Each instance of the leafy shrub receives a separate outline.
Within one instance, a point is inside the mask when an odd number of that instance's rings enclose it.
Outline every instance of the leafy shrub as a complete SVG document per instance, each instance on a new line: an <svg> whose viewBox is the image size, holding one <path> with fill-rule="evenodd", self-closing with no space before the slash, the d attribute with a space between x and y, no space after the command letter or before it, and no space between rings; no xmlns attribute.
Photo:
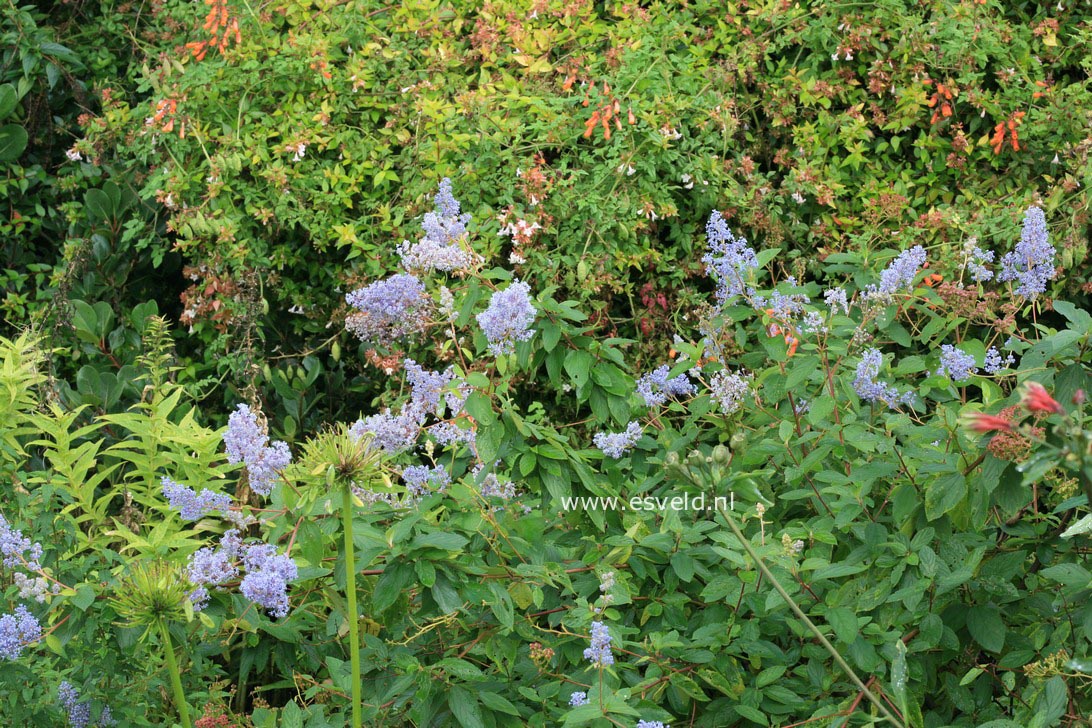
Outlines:
<svg viewBox="0 0 1092 728"><path fill-rule="evenodd" d="M924 249L904 250L874 276L852 255L828 256L825 280L843 280L837 289L773 276L778 250L755 250L715 211L708 221L705 263L715 290L700 317L701 340L676 339L676 362L634 380L615 341L595 338L577 304L518 283L477 247L448 188L441 188L422 243L400 250L408 271L353 291L347 325L391 371L380 411L305 439L289 464L286 445L270 442L254 409L239 409L224 435L204 427L174 382L162 320L149 318L134 375L142 401L114 415L41 407L41 354L29 338L3 342L5 468L21 506L5 518L43 550L36 563L16 558L13 572L46 580L32 612L45 629L44 645L3 666L39 696L7 694L5 711L28 721L61 714L49 693L62 677L91 699L96 716L108 694L114 716L131 726L207 703L203 715L245 715L254 725L362 723L588 725L667 723L758 725L883 713L903 725L1052 725L1085 712L1089 573L1079 564L1076 545L1090 529L1087 418L1089 313L1057 299L1046 317L1037 283L1050 284L1057 270L1035 268L1056 253L1039 210L1028 209L1016 255L999 254L1008 240L980 241L958 265L925 269ZM11 604L25 603L28 587L12 582ZM413 336L422 355L398 354Z"/></svg>

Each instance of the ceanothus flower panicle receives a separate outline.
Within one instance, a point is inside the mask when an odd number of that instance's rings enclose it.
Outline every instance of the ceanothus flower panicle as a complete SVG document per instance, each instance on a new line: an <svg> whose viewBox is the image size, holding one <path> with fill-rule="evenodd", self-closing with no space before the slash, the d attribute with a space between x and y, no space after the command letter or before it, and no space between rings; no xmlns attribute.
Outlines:
<svg viewBox="0 0 1092 728"><path fill-rule="evenodd" d="M282 618L288 615L289 603L287 592L288 583L297 578L298 574L297 566L291 558L283 554L277 554L275 547L267 544L249 545L242 559L247 572L240 584L240 592L248 599L262 607L273 617Z"/></svg>
<svg viewBox="0 0 1092 728"><path fill-rule="evenodd" d="M570 697L569 705L573 707L577 707L588 704L587 692L581 691L574 691Z"/></svg>
<svg viewBox="0 0 1092 728"><path fill-rule="evenodd" d="M593 441L595 446L599 449L608 457L616 459L623 457L625 453L633 447L643 434L643 429L638 421L631 421L627 426L626 430L618 433L601 432L594 435Z"/></svg>
<svg viewBox="0 0 1092 728"><path fill-rule="evenodd" d="M62 681L58 688L58 697L67 714L69 728L88 728L91 724L91 701L81 701L79 692L69 681ZM108 705L101 709L99 720L94 724L99 728L106 728L117 724Z"/></svg>
<svg viewBox="0 0 1092 728"><path fill-rule="evenodd" d="M983 368L988 374L996 374L1007 366L1011 366L1015 363L1015 359L1014 355L1010 353L1006 356L1002 356L1001 352L995 347L991 346L987 351L985 356Z"/></svg>
<svg viewBox="0 0 1092 728"><path fill-rule="evenodd" d="M79 691L67 681L61 681L58 690L58 696L62 706L67 711L68 725L74 728L87 728L91 720L91 706L89 701L80 701Z"/></svg>
<svg viewBox="0 0 1092 728"><path fill-rule="evenodd" d="M450 422L439 422L429 427L428 432L439 445L446 446L462 442L469 444L475 443L476 439L476 435L474 429L463 429Z"/></svg>
<svg viewBox="0 0 1092 728"><path fill-rule="evenodd" d="M745 292L748 271L758 268L757 256L745 238L734 236L720 212L714 211L707 222L706 229L708 251L701 260L706 266L706 274L712 277L717 286L716 296L719 303L723 304Z"/></svg>
<svg viewBox="0 0 1092 728"><path fill-rule="evenodd" d="M722 414L732 414L740 410L745 400L753 397L753 392L751 386L751 374L735 373L726 370L722 370L713 374L710 383L711 397L718 405Z"/></svg>
<svg viewBox="0 0 1092 728"><path fill-rule="evenodd" d="M13 577L14 585L19 588L18 598L28 600L32 599L40 603L45 603L48 595L58 595L62 587L55 583L51 584L46 578L40 576L31 578L20 572L16 572Z"/></svg>
<svg viewBox="0 0 1092 728"><path fill-rule="evenodd" d="M993 271L988 268L987 264L993 263L995 256L994 252L981 249L977 244L977 239L972 237L966 241L963 248L964 266L974 281L980 283L990 281L994 276Z"/></svg>
<svg viewBox="0 0 1092 728"><path fill-rule="evenodd" d="M1001 270L998 280L1003 282L1018 281L1016 293L1028 299L1035 299L1046 290L1047 283L1055 277L1056 271L1054 259L1056 252L1054 246L1049 243L1045 217L1041 209L1035 206L1030 206L1025 213L1021 237L1014 251L1007 254L1001 260Z"/></svg>
<svg viewBox="0 0 1092 728"><path fill-rule="evenodd" d="M42 629L36 617L22 605L15 607L14 613L0 616L0 658L8 660L18 659L27 645L39 641L42 636Z"/></svg>
<svg viewBox="0 0 1092 728"><path fill-rule="evenodd" d="M407 379L411 386L411 397L409 407L415 412L434 415L439 412L441 396L444 392L445 388L456 379L453 368L449 366L445 371L439 372L426 370L412 359L406 358L403 363ZM445 397L445 401L450 405L457 404L456 412L463 406L458 396Z"/></svg>
<svg viewBox="0 0 1092 728"><path fill-rule="evenodd" d="M440 466L429 467L424 465L414 465L403 468L402 478L406 486L408 494L414 498L422 498L432 493L443 492L451 482L451 476L446 469Z"/></svg>
<svg viewBox="0 0 1092 728"><path fill-rule="evenodd" d="M940 359L940 366L936 372L935 376L942 376L946 375L955 382L965 381L978 372L973 356L950 344L943 344Z"/></svg>
<svg viewBox="0 0 1092 728"><path fill-rule="evenodd" d="M199 494L193 489L182 485L165 476L160 479L163 493L172 508L179 510L181 518L188 521L196 521L213 513L226 511L230 508L232 500L228 495L216 493L208 489L202 489Z"/></svg>
<svg viewBox="0 0 1092 728"><path fill-rule="evenodd" d="M695 388L685 372L669 379L670 366L663 365L639 378L635 385L636 392L642 397L647 407L656 407L665 403L668 397L684 397L693 394Z"/></svg>
<svg viewBox="0 0 1092 728"><path fill-rule="evenodd" d="M262 496L269 496L280 472L291 463L291 454L286 443L277 441L268 446L269 439L263 428L259 425L257 417L246 404L241 404L229 417L228 431L223 436L229 463L243 462L247 470L249 485L254 492Z"/></svg>
<svg viewBox="0 0 1092 728"><path fill-rule="evenodd" d="M448 272L469 269L482 259L462 245L466 237L466 224L472 219L469 214L460 214L460 203L453 197L451 180L445 177L440 183L438 192L434 198L435 210L425 214L422 223L424 237L416 243L405 241L399 245L397 251L401 258L404 268L409 271L425 271L438 270Z"/></svg>
<svg viewBox="0 0 1092 728"><path fill-rule="evenodd" d="M503 480L494 473L488 473L482 481L480 488L480 492L483 497L496 497L505 500L509 500L515 497L516 493L516 488L514 483L509 480Z"/></svg>
<svg viewBox="0 0 1092 728"><path fill-rule="evenodd" d="M20 530L12 528L4 516L0 513L0 553L3 557L2 562L5 567L12 568L23 566L31 571L41 571L39 560L42 555L42 546L38 543L34 543L28 538L24 537Z"/></svg>
<svg viewBox="0 0 1092 728"><path fill-rule="evenodd" d="M530 327L534 322L537 312L531 302L529 285L516 279L504 291L497 291L492 294L489 305L486 310L477 315L477 321L488 341L490 350L496 356L512 353L516 342L529 340L535 332Z"/></svg>
<svg viewBox="0 0 1092 728"><path fill-rule="evenodd" d="M264 608L273 617L285 617L289 609L287 591L288 583L297 578L298 570L293 560L287 555L279 554L273 545L262 543L247 544L243 542L238 530L232 528L223 535L218 548L204 547L191 556L188 573L188 578L195 588L189 595L196 611L202 610L207 604L210 596L207 587L220 586L238 577L241 565L246 573L240 584L240 591L246 598Z"/></svg>
<svg viewBox="0 0 1092 728"><path fill-rule="evenodd" d="M670 728L670 725L666 725L659 721L650 721L641 719L637 722L636 728Z"/></svg>
<svg viewBox="0 0 1092 728"><path fill-rule="evenodd" d="M614 660L611 650L612 638L606 625L598 621L592 621L591 628L590 646L584 650L583 657L598 667L605 667L614 664Z"/></svg>
<svg viewBox="0 0 1092 728"><path fill-rule="evenodd" d="M755 296L753 306L755 310L761 311L765 310L773 319L787 323L804 313L805 305L810 303L810 297L801 292L796 292L785 294L775 290L770 293L769 297L761 296ZM787 282L794 287L798 286L795 279L790 277Z"/></svg>
<svg viewBox="0 0 1092 728"><path fill-rule="evenodd" d="M840 310L844 314L849 314L849 305L846 293L844 289L840 287L825 290L824 296L824 300L830 309L832 313L836 313Z"/></svg>
<svg viewBox="0 0 1092 728"><path fill-rule="evenodd" d="M863 400L871 402L881 402L893 409L900 405L910 405L913 401L913 393L909 391L900 395L894 386L876 380L883 362L882 353L877 349L873 348L865 351L860 362L857 367L853 386L859 397Z"/></svg>
<svg viewBox="0 0 1092 728"><path fill-rule="evenodd" d="M915 277L926 261L926 252L922 246L918 245L901 252L888 266L881 274L880 283L869 285L864 294L865 299L886 302L898 292L912 288Z"/></svg>
<svg viewBox="0 0 1092 728"><path fill-rule="evenodd" d="M410 449L416 444L423 423L424 413L407 408L395 415L389 408L380 413L370 415L354 423L350 429L350 434L358 440L366 434L373 436L370 446L376 445L388 453L393 454Z"/></svg>
<svg viewBox="0 0 1092 728"><path fill-rule="evenodd" d="M415 276L408 274L396 274L386 279L375 282L346 295L346 302L357 311L346 318L346 328L363 341L388 344L409 334L421 331L427 323L432 307L431 298L426 295L424 284Z"/></svg>

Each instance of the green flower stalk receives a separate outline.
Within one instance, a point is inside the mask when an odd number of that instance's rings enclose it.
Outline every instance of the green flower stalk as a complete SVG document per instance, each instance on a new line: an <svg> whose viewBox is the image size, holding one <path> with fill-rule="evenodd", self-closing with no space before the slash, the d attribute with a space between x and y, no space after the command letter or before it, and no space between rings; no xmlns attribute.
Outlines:
<svg viewBox="0 0 1092 728"><path fill-rule="evenodd" d="M359 618L356 595L356 576L354 547L352 533L353 496L350 483L346 481L343 485L342 518L346 575L346 591L349 633L351 646L350 651L350 658L352 677L352 727L358 728L362 727L362 695L360 653Z"/></svg>
<svg viewBox="0 0 1092 728"><path fill-rule="evenodd" d="M183 728L192 728L189 708L182 685L179 664L169 630L169 624L173 621L189 621L193 616L193 609L187 591L187 579L177 568L159 561L150 564L138 563L121 581L111 603L126 626L142 626L146 629L140 639L145 640L153 629L157 630L161 639L172 688L173 696Z"/></svg>
<svg viewBox="0 0 1092 728"><path fill-rule="evenodd" d="M177 707L182 725L186 728L193 728L181 680L180 672L168 626L166 620L160 619L158 624L163 643L166 662L170 675L173 695Z"/></svg>
<svg viewBox="0 0 1092 728"><path fill-rule="evenodd" d="M325 468L325 484L330 494L340 490L341 496L340 504L345 568L346 616L349 632L349 651L352 680L351 694L352 708L351 728L361 728L363 721L363 706L360 655L359 613L357 595L355 551L353 539L353 516L355 505L354 489L357 483L376 480L382 453L380 448L372 448L370 436L358 437L342 424L336 429L322 433L309 444L303 461L306 471L318 476Z"/></svg>

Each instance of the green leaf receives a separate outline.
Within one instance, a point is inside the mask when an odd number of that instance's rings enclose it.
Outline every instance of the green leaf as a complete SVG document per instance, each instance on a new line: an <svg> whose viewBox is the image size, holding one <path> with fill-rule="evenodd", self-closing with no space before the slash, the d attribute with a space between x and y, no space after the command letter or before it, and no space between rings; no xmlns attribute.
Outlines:
<svg viewBox="0 0 1092 728"><path fill-rule="evenodd" d="M1074 563L1060 563L1042 570L1041 574L1045 577L1052 580L1068 586L1082 588L1087 587L1092 580L1092 575L1085 569L1079 565Z"/></svg>
<svg viewBox="0 0 1092 728"><path fill-rule="evenodd" d="M846 644L850 644L856 639L858 632L858 620L856 614L848 608L844 607L836 607L828 610L826 616L827 621L830 625L838 639Z"/></svg>
<svg viewBox="0 0 1092 728"><path fill-rule="evenodd" d="M17 105L19 100L18 94L14 86L10 83L0 84L0 120L6 118L13 112Z"/></svg>
<svg viewBox="0 0 1092 728"><path fill-rule="evenodd" d="M448 580L446 576L442 574L438 574L436 580L431 589L431 594L442 612L446 614L452 613L457 611L462 607L463 601L457 592Z"/></svg>
<svg viewBox="0 0 1092 728"><path fill-rule="evenodd" d="M450 691L448 699L449 706L456 719L463 728L485 728L480 706L472 693L459 686L453 686Z"/></svg>
<svg viewBox="0 0 1092 728"><path fill-rule="evenodd" d="M1074 536L1086 534L1092 531L1092 514L1087 514L1072 525L1061 534L1062 538L1071 538Z"/></svg>
<svg viewBox="0 0 1092 728"><path fill-rule="evenodd" d="M906 657L907 648L905 643L901 639L895 638L895 656L892 661L891 672L891 689L898 701L903 715L907 715L907 689L908 671Z"/></svg>
<svg viewBox="0 0 1092 728"><path fill-rule="evenodd" d="M1036 704L1035 724L1044 728L1057 725L1057 721L1066 711L1069 697L1065 682L1061 676L1055 675L1046 682L1044 690Z"/></svg>
<svg viewBox="0 0 1092 728"><path fill-rule="evenodd" d="M294 702L289 702L283 709L281 715L279 724L280 728L302 728L303 724L303 715L298 705Z"/></svg>
<svg viewBox="0 0 1092 728"><path fill-rule="evenodd" d="M740 716L764 726L769 725L768 720L764 713L752 707L740 704L733 707Z"/></svg>
<svg viewBox="0 0 1092 728"><path fill-rule="evenodd" d="M949 473L938 478L926 487L925 499L926 515L930 521L938 518L955 508L965 498L967 491L966 478L959 473Z"/></svg>
<svg viewBox="0 0 1092 728"><path fill-rule="evenodd" d="M587 383L591 367L594 363L594 358L588 353L584 351L570 352L565 359L563 366L565 370L569 375L576 388L580 388Z"/></svg>
<svg viewBox="0 0 1092 728"><path fill-rule="evenodd" d="M28 136L26 130L21 126L17 124L8 124L0 127L0 161L14 161L20 157L28 144Z"/></svg>
<svg viewBox="0 0 1092 728"><path fill-rule="evenodd" d="M967 671L959 683L960 686L964 686L973 682L979 676L984 673L984 669L980 667L973 667Z"/></svg>
<svg viewBox="0 0 1092 728"><path fill-rule="evenodd" d="M566 714L563 726L568 727L585 725L593 722L603 717L603 713L600 708L598 702L592 702L573 709Z"/></svg>
<svg viewBox="0 0 1092 728"><path fill-rule="evenodd" d="M695 569L695 564L694 559L684 552L677 552L671 556L671 564L673 569L681 581L688 583L692 581Z"/></svg>
<svg viewBox="0 0 1092 728"><path fill-rule="evenodd" d="M97 189L88 189L84 196L85 207L89 218L93 223L104 222L112 218L113 211L113 206L107 194L103 190Z"/></svg>
<svg viewBox="0 0 1092 728"><path fill-rule="evenodd" d="M410 583L415 572L412 568L402 563L391 564L389 562L377 581L372 598L372 606L375 614L381 614L391 607L402 595L404 587Z"/></svg>
<svg viewBox="0 0 1092 728"><path fill-rule="evenodd" d="M94 588L89 585L85 584L78 587L75 595L71 597L70 602L77 608L82 611L86 611L95 601L96 595Z"/></svg>
<svg viewBox="0 0 1092 728"><path fill-rule="evenodd" d="M437 663L446 673L461 680L468 681L476 681L482 679L482 672L478 667L466 660L458 658L444 658Z"/></svg>
<svg viewBox="0 0 1092 728"><path fill-rule="evenodd" d="M420 549L425 548L432 548L450 551L460 551L470 541L465 537L455 533L445 532L431 532L417 535L410 543L410 548Z"/></svg>
<svg viewBox="0 0 1092 728"><path fill-rule="evenodd" d="M1082 309L1067 301L1055 300L1051 304L1054 311L1060 314L1070 322L1075 330L1082 331L1092 331L1092 314Z"/></svg>
<svg viewBox="0 0 1092 728"><path fill-rule="evenodd" d="M520 714L515 705L505 698L495 693L489 692L479 692L478 697L482 704L491 709L519 717Z"/></svg>
<svg viewBox="0 0 1092 728"><path fill-rule="evenodd" d="M967 620L967 628L973 639L985 649L995 653L1000 653L1004 646L1006 634L1006 629L998 609L993 606L975 606L968 609Z"/></svg>

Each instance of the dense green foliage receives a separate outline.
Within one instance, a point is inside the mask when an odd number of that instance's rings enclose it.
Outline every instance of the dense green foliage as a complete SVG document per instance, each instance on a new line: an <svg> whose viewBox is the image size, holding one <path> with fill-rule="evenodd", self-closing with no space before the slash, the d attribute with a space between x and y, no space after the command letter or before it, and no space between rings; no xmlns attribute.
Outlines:
<svg viewBox="0 0 1092 728"><path fill-rule="evenodd" d="M19 725L63 725L59 682L75 684L97 718L107 704L121 725L284 725L549 726L877 724L892 716L899 726L1080 726L1092 712L1091 420L1086 413L1092 328L1088 262L1092 30L1083 7L974 0L640 4L561 2L246 2L7 6L0 22L0 232L7 338L0 340L0 490L6 522L42 547L41 568L0 567L0 615L27 604L46 632L16 659L0 659L0 716ZM419 271L429 319L397 341L361 340L345 294L402 271L398 243L416 240L443 177L471 219L458 244L478 257L453 272ZM292 558L288 614L275 617L246 597L236 573L195 612L187 564L233 525ZM453 375L414 448L383 450L350 424L417 401L411 361ZM973 275L973 247L995 252L993 270L1027 233L1029 207L1042 209L1055 252L1042 293ZM294 456L266 498L251 461L239 466L223 426L241 401ZM705 224L714 210L758 251L734 297L707 267ZM534 334L500 354L482 313L520 280L530 286ZM231 518L182 519L161 488L162 478L232 496ZM694 391L648 406L638 392L640 376L664 364L694 381ZM401 507L417 466L441 469L451 483ZM613 664L596 667L584 655L595 621L610 629ZM897 286L885 283L915 245L929 261ZM675 508L657 499L730 496L730 508ZM16 573L45 578L43 602L28 599ZM617 454L596 435L639 430ZM448 444L437 434L446 421L475 442ZM951 346L975 360L965 376L952 370ZM823 301L840 286L846 306Z"/></svg>

